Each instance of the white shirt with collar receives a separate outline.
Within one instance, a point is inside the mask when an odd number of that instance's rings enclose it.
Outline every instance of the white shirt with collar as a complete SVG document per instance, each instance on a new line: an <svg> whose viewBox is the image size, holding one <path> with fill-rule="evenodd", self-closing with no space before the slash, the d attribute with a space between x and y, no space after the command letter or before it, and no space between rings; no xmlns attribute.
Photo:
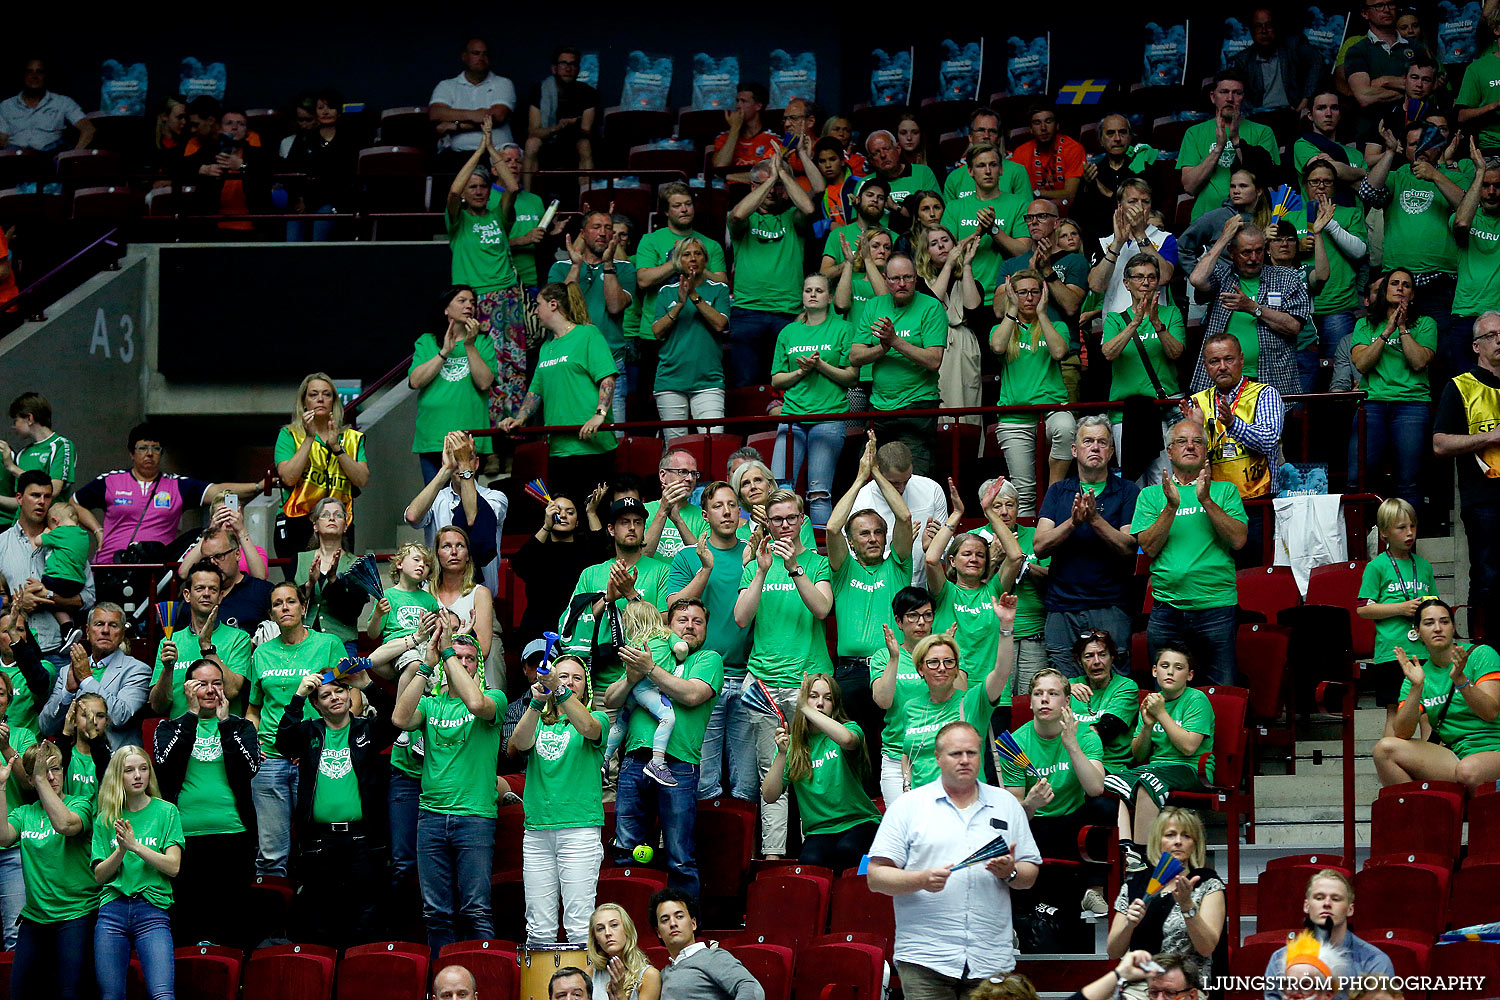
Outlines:
<svg viewBox="0 0 1500 1000"><path fill-rule="evenodd" d="M43 576L47 551L26 535L22 523L18 522L0 534L0 575L4 576L12 595L18 594L28 579L40 580ZM40 608L27 619L30 629L44 655L57 652L61 642L61 631L54 616L46 608ZM95 601L94 575L91 569L85 569L85 586L79 595L84 609L89 608Z"/></svg>
<svg viewBox="0 0 1500 1000"><path fill-rule="evenodd" d="M952 978L976 978L1014 970L1010 888L979 864L953 873L941 892L918 891L894 897L896 932L894 958L915 964ZM1016 861L1042 862L1020 802L1004 789L979 782L976 801L964 810L952 803L940 779L910 790L888 807L870 849L869 856L888 859L907 871L954 865L1004 833Z"/></svg>
<svg viewBox="0 0 1500 1000"><path fill-rule="evenodd" d="M71 98L47 91L35 107L28 106L22 93L0 102L0 132L8 136L8 145L41 151L57 150L62 142L66 126L78 124L85 116L80 106Z"/></svg>
<svg viewBox="0 0 1500 1000"><path fill-rule="evenodd" d="M708 943L701 941L695 941L694 943L685 947L674 957L670 959L671 964L675 964L708 947Z"/></svg>
<svg viewBox="0 0 1500 1000"><path fill-rule="evenodd" d="M1129 309L1132 303L1132 296L1125 284L1125 273L1129 259L1143 251L1142 243L1132 239L1123 245L1117 257L1104 298L1102 309L1105 316ZM1145 236L1159 252L1170 234L1148 223ZM1100 238L1101 251L1107 252L1113 241L1112 236ZM1160 301L1167 304L1165 285L1159 293Z"/></svg>
<svg viewBox="0 0 1500 1000"><path fill-rule="evenodd" d="M925 567L921 525L930 517L943 522L949 515L947 493L937 481L923 476L912 475L903 491L902 496L918 526L913 538L912 557L912 586L925 586ZM888 556L894 535L895 520L894 515L878 483L872 479L857 493L851 514L866 509L874 509L885 521L887 532L886 552Z"/></svg>
<svg viewBox="0 0 1500 1000"><path fill-rule="evenodd" d="M509 107L514 115L517 105L516 90L511 80L492 72L480 83L474 85L462 72L455 77L438 82L432 93L429 104L442 104L455 109L485 109L497 104ZM482 131L477 127L471 130L452 133L444 138L442 148L460 152L470 153L479 148L482 141ZM496 149L514 141L511 126L508 118L506 123L494 126L491 141Z"/></svg>

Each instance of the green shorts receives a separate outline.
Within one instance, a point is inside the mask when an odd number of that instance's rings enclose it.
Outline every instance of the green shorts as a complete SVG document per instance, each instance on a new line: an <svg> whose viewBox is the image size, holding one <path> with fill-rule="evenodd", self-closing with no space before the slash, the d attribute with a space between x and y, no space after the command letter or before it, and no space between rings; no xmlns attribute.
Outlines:
<svg viewBox="0 0 1500 1000"><path fill-rule="evenodd" d="M1457 741L1457 742L1448 746L1460 760L1477 753L1486 752L1500 752L1500 740L1493 735L1471 737Z"/></svg>
<svg viewBox="0 0 1500 1000"><path fill-rule="evenodd" d="M1136 790L1143 789L1159 808L1164 807L1167 799L1172 791L1198 791L1204 788L1195 768L1180 764L1153 765L1149 764L1106 775L1104 779L1105 790L1128 803L1133 800Z"/></svg>

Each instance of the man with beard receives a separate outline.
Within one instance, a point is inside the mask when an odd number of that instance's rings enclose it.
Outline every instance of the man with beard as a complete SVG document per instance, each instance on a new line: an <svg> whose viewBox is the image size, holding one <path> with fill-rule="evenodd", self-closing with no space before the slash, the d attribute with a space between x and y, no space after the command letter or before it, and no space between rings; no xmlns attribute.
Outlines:
<svg viewBox="0 0 1500 1000"><path fill-rule="evenodd" d="M1393 962L1384 952L1348 931L1348 922L1354 911L1355 893L1349 878L1335 869L1324 869L1315 873L1307 883L1304 901L1305 925L1317 936L1324 948L1330 948L1345 960L1341 964L1363 976L1394 976ZM1266 1000L1281 1000L1282 994L1272 986L1286 969L1286 946L1271 955L1266 971L1268 982L1265 992Z"/></svg>
<svg viewBox="0 0 1500 1000"><path fill-rule="evenodd" d="M605 212L590 212L585 216L578 237L567 244L569 260L553 263L547 281L577 285L584 298L590 318L608 343L619 373L614 391L612 420L619 423L625 419L626 386L624 357L625 341L622 319L637 289L635 266L630 260L616 260L617 238L611 216Z"/></svg>
<svg viewBox="0 0 1500 1000"><path fill-rule="evenodd" d="M891 188L888 181L880 177L871 177L860 182L855 202L855 217L848 224L831 230L826 238L820 269L832 282L837 282L844 260L843 247L846 243L853 255L858 256L860 240L865 231L872 229L885 229L884 220Z"/></svg>
<svg viewBox="0 0 1500 1000"><path fill-rule="evenodd" d="M604 690L604 707L619 710L638 681L649 679L674 708L675 722L666 749L666 763L676 784L661 785L645 772L652 757L652 742L658 720L646 711L632 711L623 749L625 757L620 769L616 802L616 857L626 864L635 845L655 843L654 818L660 821L662 840L667 853L669 885L695 896L700 888L694 836L701 755L706 727L724 683L723 659L717 652L703 648L707 635L708 613L700 601L687 599L672 604L667 626L689 650L680 664L674 648L679 642L651 641L649 650L626 646L619 651L625 672Z"/></svg>
<svg viewBox="0 0 1500 1000"><path fill-rule="evenodd" d="M1244 72L1238 69L1226 68L1215 75L1209 97L1213 108L1213 117L1190 128L1184 133L1178 158L1183 189L1196 196L1191 213L1192 220L1220 206L1227 195L1232 172L1238 162L1249 162L1247 155L1258 161L1267 155L1272 163L1279 165L1278 141L1270 127L1244 118L1241 107L1245 97Z"/></svg>
<svg viewBox="0 0 1500 1000"><path fill-rule="evenodd" d="M528 188L541 160L545 169L593 169L591 138L594 133L599 100L597 91L591 86L578 80L581 57L579 49L566 45L557 47L553 54L551 76L533 86L528 95L528 120L523 185Z"/></svg>

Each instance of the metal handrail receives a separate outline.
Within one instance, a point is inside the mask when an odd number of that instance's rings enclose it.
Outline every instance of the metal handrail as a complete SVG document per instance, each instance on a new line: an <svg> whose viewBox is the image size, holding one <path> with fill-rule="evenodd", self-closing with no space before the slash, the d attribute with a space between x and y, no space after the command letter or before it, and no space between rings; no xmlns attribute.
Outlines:
<svg viewBox="0 0 1500 1000"><path fill-rule="evenodd" d="M408 354L401 362L374 381L371 385L365 388L344 407L345 420L353 427L358 428L357 414L360 408L366 405L373 399L374 395L395 382L407 372L414 354Z"/></svg>
<svg viewBox="0 0 1500 1000"><path fill-rule="evenodd" d="M83 258L102 246L119 247L123 241L119 240L119 228L111 228L22 290L17 296L5 305L4 312L0 312L0 333L9 332L11 322L16 326L28 320L45 320L45 313L40 311L28 315L26 307L34 300L39 300L46 286L61 274L74 268Z"/></svg>

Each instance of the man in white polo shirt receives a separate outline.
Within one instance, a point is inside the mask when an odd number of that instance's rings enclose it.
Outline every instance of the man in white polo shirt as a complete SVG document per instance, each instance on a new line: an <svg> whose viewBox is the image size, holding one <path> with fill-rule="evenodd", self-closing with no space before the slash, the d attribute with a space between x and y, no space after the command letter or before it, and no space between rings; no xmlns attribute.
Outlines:
<svg viewBox="0 0 1500 1000"><path fill-rule="evenodd" d="M439 82L433 90L429 104L429 119L435 123L441 137L440 150L466 158L482 143L481 127L487 115L492 121L492 141L496 149L514 141L509 120L518 99L511 79L490 72L488 44L482 38L471 38L465 44L460 57L464 69L458 76Z"/></svg>
<svg viewBox="0 0 1500 1000"><path fill-rule="evenodd" d="M75 100L48 90L46 67L42 59L30 59L24 64L23 87L18 95L0 102L0 148L15 148L49 152L61 149L66 126L73 125L79 134L75 149L87 148L94 134L94 127Z"/></svg>
<svg viewBox="0 0 1500 1000"><path fill-rule="evenodd" d="M913 455L905 442L891 441L879 447L876 453L876 466L881 474L904 500L913 523L911 561L913 586L926 586L923 540L927 523L930 519L940 524L949 517L948 497L942 485L934 479L913 474ZM856 494L853 511L875 510L886 523L887 555L895 535L895 517L878 483L872 479Z"/></svg>
<svg viewBox="0 0 1500 1000"><path fill-rule="evenodd" d="M983 761L981 734L967 722L953 722L938 731L935 748L941 774L939 780L911 789L888 808L870 849L869 888L893 896L896 924L895 959L907 1000L961 1000L986 976L1009 973L1016 966L1012 941L1011 890L1029 888L1036 882L1041 860L1021 805L1008 791L979 782ZM1011 852L955 872L952 867L1002 834Z"/></svg>

